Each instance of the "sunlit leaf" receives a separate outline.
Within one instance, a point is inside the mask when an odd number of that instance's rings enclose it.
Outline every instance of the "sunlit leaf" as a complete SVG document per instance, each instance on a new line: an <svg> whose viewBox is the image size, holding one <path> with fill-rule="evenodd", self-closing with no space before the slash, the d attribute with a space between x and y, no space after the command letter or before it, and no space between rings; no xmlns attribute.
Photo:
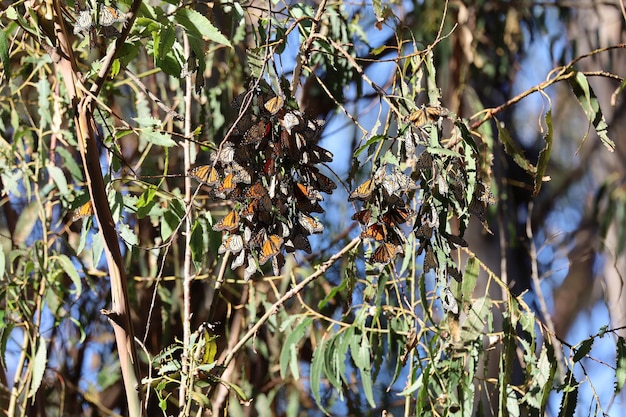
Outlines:
<svg viewBox="0 0 626 417"><path fill-rule="evenodd" d="M554 132L552 118L551 110L547 110L545 117L547 131L544 137L545 147L540 151L539 155L535 177L534 195L538 195L544 180L544 176L550 160L552 147L553 137Z"/></svg>
<svg viewBox="0 0 626 417"><path fill-rule="evenodd" d="M281 350L280 359L280 369L281 377L285 378L287 374L287 368L289 368L294 378L299 380L297 345L305 335L307 331L310 327L313 319L309 317L303 320L292 330L290 332L284 342Z"/></svg>
<svg viewBox="0 0 626 417"><path fill-rule="evenodd" d="M11 71L9 57L9 41L6 33L6 29L2 28L4 29L0 29L0 61L3 67L5 78L8 81L11 77Z"/></svg>
<svg viewBox="0 0 626 417"><path fill-rule="evenodd" d="M61 267L69 277L73 284L74 284L74 288L73 292L75 293L77 298L82 292L82 282L75 265L72 262L69 257L63 254L60 254L57 259Z"/></svg>
<svg viewBox="0 0 626 417"><path fill-rule="evenodd" d="M33 397L39 389L46 369L47 363L47 346L46 341L43 336L39 336L37 343L37 350L35 354L34 358L32 358L32 376L30 382L30 386L28 394L29 398Z"/></svg>
<svg viewBox="0 0 626 417"><path fill-rule="evenodd" d="M608 126L600 107L599 102L593 90L589 84L585 75L581 72L577 72L575 77L570 77L569 81L573 91L582 107L585 114L589 120L590 124L594 126L596 132L607 149L612 152L615 150L615 144L608 136Z"/></svg>
<svg viewBox="0 0 626 417"><path fill-rule="evenodd" d="M321 394L322 382L322 378L324 366L324 362L326 343L322 339L314 351L310 371L310 376L309 376L312 395L321 410L325 412L322 402Z"/></svg>
<svg viewBox="0 0 626 417"><path fill-rule="evenodd" d="M183 26L191 33L217 43L231 47L230 41L204 16L195 10L188 8L178 8L175 15L176 22Z"/></svg>
<svg viewBox="0 0 626 417"><path fill-rule="evenodd" d="M584 340L575 351L575 353L573 357L573 362L578 362L585 357L589 353L591 349L595 339L593 337Z"/></svg>
<svg viewBox="0 0 626 417"><path fill-rule="evenodd" d="M523 151L513 139L507 129L502 122L496 122L500 140L504 146L505 152L523 169L529 174L534 176L536 173L536 167L528 161Z"/></svg>

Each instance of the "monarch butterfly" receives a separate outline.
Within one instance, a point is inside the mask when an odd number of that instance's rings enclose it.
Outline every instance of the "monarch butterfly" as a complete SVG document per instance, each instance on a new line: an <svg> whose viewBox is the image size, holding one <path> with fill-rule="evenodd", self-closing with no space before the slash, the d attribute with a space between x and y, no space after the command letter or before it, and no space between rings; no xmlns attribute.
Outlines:
<svg viewBox="0 0 626 417"><path fill-rule="evenodd" d="M483 181L479 181L476 186L474 194L477 196L479 200L486 203L491 205L495 203L495 198L489 186Z"/></svg>
<svg viewBox="0 0 626 417"><path fill-rule="evenodd" d="M222 182L218 187L215 194L219 197L221 198L225 198L227 193L231 192L235 187L236 185L234 175L232 172L226 176Z"/></svg>
<svg viewBox="0 0 626 417"><path fill-rule="evenodd" d="M310 186L307 186L301 183L297 182L295 184L295 191L297 196L301 199L307 199L311 201L323 201L323 197L319 191Z"/></svg>
<svg viewBox="0 0 626 417"><path fill-rule="evenodd" d="M401 253L402 249L398 246L392 243L387 242L383 242L380 246L378 246L371 256L370 259L370 263L379 263L385 265L389 263L393 259L397 253Z"/></svg>
<svg viewBox="0 0 626 417"><path fill-rule="evenodd" d="M350 193L348 200L350 201L357 200L366 201L371 195L373 191L374 187L374 183L373 179L369 179L363 183Z"/></svg>
<svg viewBox="0 0 626 417"><path fill-rule="evenodd" d="M441 301L443 307L446 312L456 315L459 313L459 309L458 304L452 293L448 286L444 287L440 296Z"/></svg>
<svg viewBox="0 0 626 417"><path fill-rule="evenodd" d="M333 158L333 154L329 151L317 145L312 145L309 151L305 152L310 157L311 163L328 162L332 162Z"/></svg>
<svg viewBox="0 0 626 417"><path fill-rule="evenodd" d="M232 231L238 228L240 219L239 214L236 210L232 210L223 218L217 223L213 226L213 230L218 231L224 231L222 230Z"/></svg>
<svg viewBox="0 0 626 417"><path fill-rule="evenodd" d="M293 129L301 123L301 119L297 113L293 112L287 112L280 121L281 125L288 134L291 135Z"/></svg>
<svg viewBox="0 0 626 417"><path fill-rule="evenodd" d="M417 186L413 180L408 176L398 169L394 168L390 174L386 175L382 183L383 187L388 195L393 195L398 191L405 192L417 188Z"/></svg>
<svg viewBox="0 0 626 417"><path fill-rule="evenodd" d="M231 269L234 270L243 265L245 258L246 251L242 250L239 254L233 261L231 264Z"/></svg>
<svg viewBox="0 0 626 417"><path fill-rule="evenodd" d="M266 123L264 120L260 120L244 132L244 137L243 144L256 144L260 142L270 134L272 125L270 123Z"/></svg>
<svg viewBox="0 0 626 417"><path fill-rule="evenodd" d="M307 254L311 254L312 251L310 243L307 237L302 233L297 233L286 242L285 245L287 252L292 252L296 250L296 249L305 251Z"/></svg>
<svg viewBox="0 0 626 417"><path fill-rule="evenodd" d="M125 23L127 19L123 13L119 10L110 6L102 5L100 6L99 23L102 26L111 26L117 22Z"/></svg>
<svg viewBox="0 0 626 417"><path fill-rule="evenodd" d="M273 234L268 236L267 237L261 246L261 250L259 258L259 263L262 265L266 263L269 259L275 256L279 253L284 241L282 237Z"/></svg>
<svg viewBox="0 0 626 417"><path fill-rule="evenodd" d="M426 272L430 271L432 269L436 269L438 265L438 263L435 254L430 245L429 244L426 248L426 253L424 257L423 267L423 271Z"/></svg>
<svg viewBox="0 0 626 417"><path fill-rule="evenodd" d="M314 200L306 200L302 199L296 201L296 206L300 211L308 213L325 213L318 201Z"/></svg>
<svg viewBox="0 0 626 417"><path fill-rule="evenodd" d="M282 108L284 104L284 100L281 96L276 96L271 98L266 102L264 104L264 108L272 115L276 115Z"/></svg>
<svg viewBox="0 0 626 417"><path fill-rule="evenodd" d="M79 10L74 27L73 33L76 35L79 33L88 31L92 27L93 23L92 14L90 8L85 10Z"/></svg>
<svg viewBox="0 0 626 417"><path fill-rule="evenodd" d="M202 183L213 186L219 183L219 179L217 170L211 165L202 165L190 169L188 173L191 177L197 180Z"/></svg>
<svg viewBox="0 0 626 417"><path fill-rule="evenodd" d="M355 220L364 225L368 225L369 222L371 218L371 209L364 209L352 215L352 219Z"/></svg>
<svg viewBox="0 0 626 417"><path fill-rule="evenodd" d="M449 117L449 110L445 108L441 107L424 107L426 108L419 109L415 111L408 116L408 120L413 123L416 127L420 127L424 125L429 122L433 122L442 117Z"/></svg>
<svg viewBox="0 0 626 417"><path fill-rule="evenodd" d="M390 207L386 212L381 215L381 220L388 225L393 226L406 223L415 213L414 211L408 208L400 207Z"/></svg>
<svg viewBox="0 0 626 417"><path fill-rule="evenodd" d="M387 235L387 229L385 225L380 223L374 223L366 228L361 234L361 237L373 239L377 241L382 241L386 239Z"/></svg>
<svg viewBox="0 0 626 417"><path fill-rule="evenodd" d="M323 233L324 227L322 223L314 217L306 215L302 213L298 213L298 220L301 226L310 234L319 233Z"/></svg>
<svg viewBox="0 0 626 417"><path fill-rule="evenodd" d="M188 77L196 71L198 67L197 59L196 55L194 51L191 51L191 52L186 61L181 69L181 74L180 72L179 78L184 78Z"/></svg>
<svg viewBox="0 0 626 417"><path fill-rule="evenodd" d="M422 223L416 230L415 228L415 235L418 239L427 240L431 239L433 235L434 226L433 228L433 226L426 223Z"/></svg>
<svg viewBox="0 0 626 417"><path fill-rule="evenodd" d="M72 216L72 222L74 222L78 220L83 218L88 217L94 214L93 208L91 200L90 200L73 211Z"/></svg>
<svg viewBox="0 0 626 417"><path fill-rule="evenodd" d="M462 237L445 232L442 232L442 234L448 241L451 244L463 247L467 247L469 245L468 244Z"/></svg>
<svg viewBox="0 0 626 417"><path fill-rule="evenodd" d="M261 182L262 181L258 181L246 190L246 197L258 200L267 195L268 195L266 188L265 188Z"/></svg>
<svg viewBox="0 0 626 417"><path fill-rule="evenodd" d="M229 251L232 253L238 253L242 250L244 246L242 237L238 234L234 234L226 237L218 249L218 253L221 254L226 253L224 252Z"/></svg>
<svg viewBox="0 0 626 417"><path fill-rule="evenodd" d="M470 213L474 215L484 224L486 223L487 216L486 203L482 201L478 198L473 198L469 205L468 210Z"/></svg>
<svg viewBox="0 0 626 417"><path fill-rule="evenodd" d="M238 183L251 184L252 180L252 175L249 168L244 167L237 162L233 160L231 163L231 169L234 174L235 179Z"/></svg>
<svg viewBox="0 0 626 417"><path fill-rule="evenodd" d="M257 270L257 266L256 262L254 258L251 254L248 254L247 261L247 265L244 271L244 280L247 281L252 277Z"/></svg>
<svg viewBox="0 0 626 417"><path fill-rule="evenodd" d="M331 179L324 175L312 169L309 173L313 183L320 191L329 194L333 193L332 192L337 186Z"/></svg>
<svg viewBox="0 0 626 417"><path fill-rule="evenodd" d="M224 164L226 164L230 163L234 160L235 150L233 146L229 143L225 143L218 152L215 157L216 160Z"/></svg>

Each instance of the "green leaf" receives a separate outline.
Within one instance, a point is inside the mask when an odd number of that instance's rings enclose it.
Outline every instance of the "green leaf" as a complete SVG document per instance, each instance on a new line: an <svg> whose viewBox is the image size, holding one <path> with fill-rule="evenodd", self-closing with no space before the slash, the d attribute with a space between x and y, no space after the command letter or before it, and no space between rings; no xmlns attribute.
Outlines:
<svg viewBox="0 0 626 417"><path fill-rule="evenodd" d="M585 75L581 72L577 72L575 77L570 77L569 81L573 91L582 107L584 112L588 119L595 129L602 142L609 151L613 152L615 149L615 144L608 136L608 126L605 120L602 112L600 108L599 102L593 90L589 84Z"/></svg>
<svg viewBox="0 0 626 417"><path fill-rule="evenodd" d="M134 230L130 226L124 222L119 222L117 225L119 235L122 239L130 248L134 246L138 246L138 237Z"/></svg>
<svg viewBox="0 0 626 417"><path fill-rule="evenodd" d="M0 282L1 282L3 278L5 273L5 269L6 263L5 254L3 249L0 249ZM1 349L0 352L2 352Z"/></svg>
<svg viewBox="0 0 626 417"><path fill-rule="evenodd" d="M158 119L150 116L142 116L138 117L132 118L137 124L138 126L142 128L146 127L150 127L154 128L160 126L162 122Z"/></svg>
<svg viewBox="0 0 626 417"><path fill-rule="evenodd" d="M187 8L179 8L175 15L176 22L183 26L192 35L196 35L196 37L201 37L220 44L232 47L230 42L207 18L195 10Z"/></svg>
<svg viewBox="0 0 626 417"><path fill-rule="evenodd" d="M76 299L82 292L82 282L75 265L72 262L68 256L60 254L57 259L60 266L69 277L73 284L75 288L73 292L76 294Z"/></svg>
<svg viewBox="0 0 626 417"><path fill-rule="evenodd" d="M178 226L181 218L172 210L168 210L164 212L162 221L161 222L161 236L164 241L167 241L171 236Z"/></svg>
<svg viewBox="0 0 626 417"><path fill-rule="evenodd" d="M593 337L588 339L587 339L580 343L580 345L576 350L573 359L574 362L578 362L582 359L589 353L591 349L595 339Z"/></svg>
<svg viewBox="0 0 626 417"><path fill-rule="evenodd" d="M359 369L361 378L361 384L366 398L371 407L376 407L373 394L373 384L371 372L371 360L370 362L371 349L368 337L368 333L363 332L361 342L355 357L355 353L353 350L352 355L355 363Z"/></svg>
<svg viewBox="0 0 626 417"><path fill-rule="evenodd" d="M315 350L314 349L310 372L310 384L311 390L313 397L320 408L323 412L327 414L327 413L322 404L320 392L321 384L321 378L323 373L324 365L325 350L326 346L326 341L322 340Z"/></svg>
<svg viewBox="0 0 626 417"><path fill-rule="evenodd" d="M158 146L167 147L171 147L176 146L176 142L172 139L170 133L164 133L155 131L149 128L143 129L140 131L142 132L141 137L151 143Z"/></svg>
<svg viewBox="0 0 626 417"><path fill-rule="evenodd" d="M620 336L617 343L616 366L616 375L615 394L619 393L623 388L626 380L626 340Z"/></svg>
<svg viewBox="0 0 626 417"><path fill-rule="evenodd" d="M508 131L502 122L496 121L500 141L503 143L505 152L523 169L530 175L534 175L537 171L536 167L531 164L526 158L521 148L517 144L511 137Z"/></svg>
<svg viewBox="0 0 626 417"><path fill-rule="evenodd" d="M576 408L578 392L578 385L579 385L571 371L569 371L566 380L566 385L564 389L563 388L564 393L561 404L558 416L561 417L565 417L574 416Z"/></svg>
<svg viewBox="0 0 626 417"><path fill-rule="evenodd" d="M53 180L56 185L58 190L61 195L67 196L69 192L67 180L66 179L63 170L57 166L53 165L48 165L47 169L50 176Z"/></svg>
<svg viewBox="0 0 626 417"><path fill-rule="evenodd" d="M360 147L354 152L354 156L355 158L359 156L363 151L367 149L372 145L381 141L387 139L387 137L383 135L375 135L368 139L365 144Z"/></svg>
<svg viewBox="0 0 626 417"><path fill-rule="evenodd" d="M39 207L37 202L34 202L27 205L21 212L15 229L14 242L18 245L26 241L26 240L31 233L38 219L38 213Z"/></svg>
<svg viewBox="0 0 626 417"><path fill-rule="evenodd" d="M11 72L9 56L9 43L7 35L4 29L0 31L0 62L2 62L3 67L6 80L9 80L11 76Z"/></svg>
<svg viewBox="0 0 626 417"><path fill-rule="evenodd" d="M141 194L140 198L136 201L137 217L140 219L146 217L156 203L154 199L157 193L157 188L151 185Z"/></svg>
<svg viewBox="0 0 626 417"><path fill-rule="evenodd" d="M287 368L289 367L295 380L299 380L297 349L297 345L304 336L311 325L313 318L309 317L300 322L288 335L282 347L280 358L280 372L281 378L285 378L287 374Z"/></svg>
<svg viewBox="0 0 626 417"><path fill-rule="evenodd" d="M474 257L468 258L462 282L461 281L462 300L466 302L471 299L473 292L475 288L478 276L479 270L479 265L478 260Z"/></svg>
<svg viewBox="0 0 626 417"><path fill-rule="evenodd" d="M542 185L544 176L550 159L553 141L553 132L554 134L552 119L551 110L547 110L545 117L545 120L547 128L547 132L544 136L545 147L540 151L536 169L534 192L534 196L538 195Z"/></svg>
<svg viewBox="0 0 626 417"><path fill-rule="evenodd" d="M81 168L76 162L74 155L69 152L67 148L63 147L57 147L56 150L57 154L62 157L62 162L63 166L71 175L73 179L79 182L84 182L83 172Z"/></svg>
<svg viewBox="0 0 626 417"><path fill-rule="evenodd" d="M28 398L32 398L37 392L42 382L46 367L47 361L47 354L46 341L41 335L38 339L37 347L37 351L34 358L31 359L33 360L32 367L32 377L29 391Z"/></svg>

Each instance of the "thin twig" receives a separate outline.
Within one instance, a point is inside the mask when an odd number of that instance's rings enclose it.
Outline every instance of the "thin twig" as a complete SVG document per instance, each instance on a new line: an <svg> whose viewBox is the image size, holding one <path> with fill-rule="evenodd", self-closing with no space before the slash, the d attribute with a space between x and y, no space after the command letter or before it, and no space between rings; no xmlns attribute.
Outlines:
<svg viewBox="0 0 626 417"><path fill-rule="evenodd" d="M320 266L318 270L304 279L290 290L288 291L271 306L266 312L248 331L228 353L222 365L223 367L227 367L237 353L257 332L266 321L270 319L286 301L293 297L305 288L309 284L321 276L336 262L351 250L360 244L361 240L360 236L355 238L341 250Z"/></svg>
<svg viewBox="0 0 626 417"><path fill-rule="evenodd" d="M187 384L189 365L190 340L191 336L190 324L191 316L191 285L193 278L191 271L191 256L192 258L191 242L192 216L186 216L185 221L185 232L184 236L185 242L183 272L183 349L182 360L181 381L179 389L179 404L181 416L187 415L188 409L182 404L187 404ZM192 81L191 77L186 77L185 108L185 118L184 127L185 137L191 137L191 117ZM191 145L189 141L184 141L182 145L184 155L185 173L191 168ZM192 199L191 184L191 177L185 176L185 203L187 207L191 206ZM189 40L186 34L183 34L184 52L185 56L189 56L190 52Z"/></svg>

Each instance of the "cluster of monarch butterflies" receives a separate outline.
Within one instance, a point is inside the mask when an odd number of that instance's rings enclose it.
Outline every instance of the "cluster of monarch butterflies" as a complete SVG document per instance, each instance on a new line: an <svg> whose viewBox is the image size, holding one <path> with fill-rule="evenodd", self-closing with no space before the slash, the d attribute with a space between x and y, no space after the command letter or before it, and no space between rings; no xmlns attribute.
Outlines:
<svg viewBox="0 0 626 417"><path fill-rule="evenodd" d="M275 94L267 84L262 84L235 98L232 105L241 114L232 129L232 133L211 156L210 164L193 167L188 174L210 188L210 194L215 198L234 201L234 207L212 229L225 232L218 253L229 252L235 257L231 265L232 270L245 265L244 278L248 279L264 264L271 260L274 272L277 276L284 263L284 252L290 253L300 249L311 254L309 235L323 232L323 224L311 213L324 213L320 203L323 199L322 193L331 194L337 185L319 170L318 164L332 162L333 154L317 145L322 129L322 122L307 117L297 110L288 110L282 97Z"/></svg>
<svg viewBox="0 0 626 417"><path fill-rule="evenodd" d="M87 33L90 39L90 46L94 47L96 39L96 25L93 10L87 5L83 1L75 0L74 9L76 16L73 33L77 35L80 33ZM98 4L97 9L97 24L102 28L104 36L116 36L120 33L112 26L116 23L125 23L127 19L124 13L114 7L102 4Z"/></svg>
<svg viewBox="0 0 626 417"><path fill-rule="evenodd" d="M370 258L370 263L386 264L393 260L397 254L403 253L403 249L406 239L400 226L413 217L415 213L407 204L408 193L418 187L413 180L396 166L389 166L385 163L375 171L373 176L356 188L349 196L349 201L359 200L364 202L362 209L354 214L352 218L360 223L365 227L361 236L379 243Z"/></svg>

